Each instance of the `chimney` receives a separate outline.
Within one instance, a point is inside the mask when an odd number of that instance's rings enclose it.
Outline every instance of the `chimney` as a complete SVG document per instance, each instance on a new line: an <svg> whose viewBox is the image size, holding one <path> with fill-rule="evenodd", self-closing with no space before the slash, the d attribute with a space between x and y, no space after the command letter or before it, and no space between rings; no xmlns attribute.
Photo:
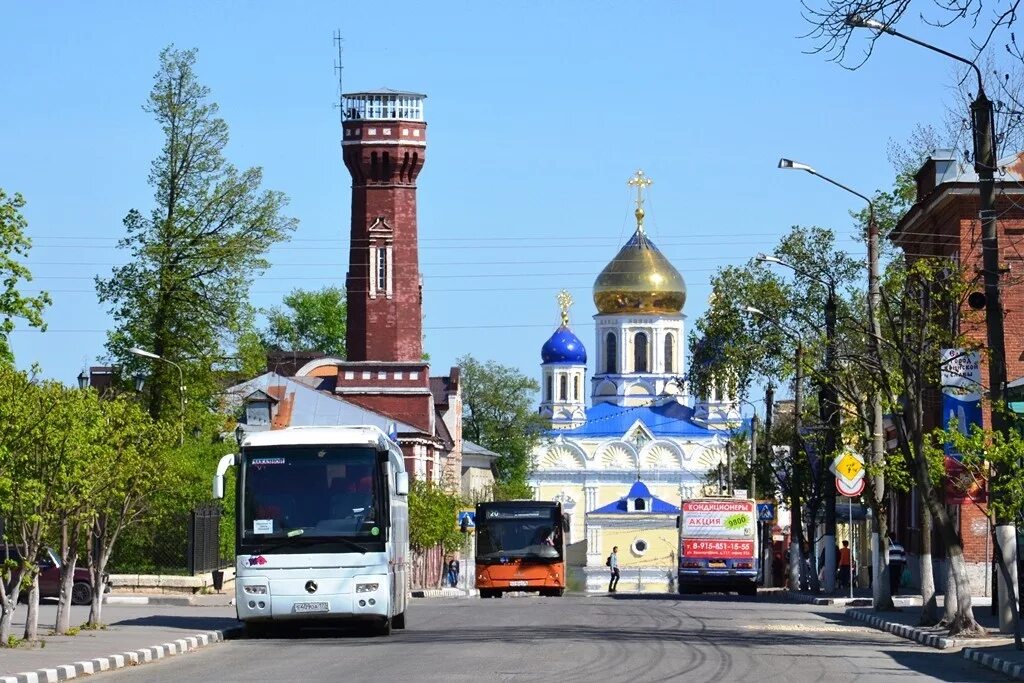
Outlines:
<svg viewBox="0 0 1024 683"><path fill-rule="evenodd" d="M947 149L940 149L932 151L915 176L917 193L915 201L920 202L938 186L945 182L956 180L958 176L958 167L954 151Z"/></svg>

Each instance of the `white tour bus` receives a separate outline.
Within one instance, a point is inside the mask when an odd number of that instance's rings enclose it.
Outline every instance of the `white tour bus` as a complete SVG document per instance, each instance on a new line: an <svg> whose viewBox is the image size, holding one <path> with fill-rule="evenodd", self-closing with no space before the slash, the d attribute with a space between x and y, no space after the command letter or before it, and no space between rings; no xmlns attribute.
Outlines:
<svg viewBox="0 0 1024 683"><path fill-rule="evenodd" d="M374 426L339 426L335 427L297 427L247 434L238 453L221 458L213 484L214 498L224 498L224 473L236 465L236 561L235 594L237 615L251 635L266 631L272 624L325 624L332 620L364 620L371 623L376 633L387 636L392 628L405 629L409 548L408 501L409 481L400 447Z"/></svg>

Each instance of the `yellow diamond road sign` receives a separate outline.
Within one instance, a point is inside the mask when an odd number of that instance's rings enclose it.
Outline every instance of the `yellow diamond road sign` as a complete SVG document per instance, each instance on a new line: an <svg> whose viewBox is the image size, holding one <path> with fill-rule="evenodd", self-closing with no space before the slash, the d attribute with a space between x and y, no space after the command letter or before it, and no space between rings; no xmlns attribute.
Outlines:
<svg viewBox="0 0 1024 683"><path fill-rule="evenodd" d="M836 474L849 482L854 482L863 475L864 467L861 461L853 455L849 453L843 453L834 464L834 470Z"/></svg>

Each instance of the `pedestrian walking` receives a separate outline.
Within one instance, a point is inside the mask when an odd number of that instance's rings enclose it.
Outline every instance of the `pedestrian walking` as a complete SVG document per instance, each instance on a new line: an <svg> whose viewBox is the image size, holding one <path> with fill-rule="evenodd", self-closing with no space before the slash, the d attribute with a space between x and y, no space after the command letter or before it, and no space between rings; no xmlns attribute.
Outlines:
<svg viewBox="0 0 1024 683"><path fill-rule="evenodd" d="M620 576L619 568L617 558L617 546L614 546L611 553L607 559L606 564L610 569L610 579L608 592L612 593L616 592L618 583Z"/></svg>
<svg viewBox="0 0 1024 683"><path fill-rule="evenodd" d="M906 555L904 547L900 544L890 535L889 541L888 562L890 589L891 596L896 596L899 590L902 574L906 564Z"/></svg>
<svg viewBox="0 0 1024 683"><path fill-rule="evenodd" d="M849 541L845 540L842 543L842 548L838 550L840 587L844 591L849 590L851 579L851 570L852 566L851 557L851 550L849 546Z"/></svg>
<svg viewBox="0 0 1024 683"><path fill-rule="evenodd" d="M460 564L457 558L451 557L447 566L447 577L450 587L457 587L459 578L460 568Z"/></svg>

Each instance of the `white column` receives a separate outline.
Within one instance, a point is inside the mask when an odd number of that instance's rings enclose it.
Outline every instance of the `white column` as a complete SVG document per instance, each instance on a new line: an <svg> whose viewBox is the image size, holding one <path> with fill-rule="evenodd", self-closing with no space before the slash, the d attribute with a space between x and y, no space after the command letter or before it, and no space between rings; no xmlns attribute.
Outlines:
<svg viewBox="0 0 1024 683"><path fill-rule="evenodd" d="M390 299L393 295L393 249L391 245L387 245L385 253L386 253L386 297Z"/></svg>

